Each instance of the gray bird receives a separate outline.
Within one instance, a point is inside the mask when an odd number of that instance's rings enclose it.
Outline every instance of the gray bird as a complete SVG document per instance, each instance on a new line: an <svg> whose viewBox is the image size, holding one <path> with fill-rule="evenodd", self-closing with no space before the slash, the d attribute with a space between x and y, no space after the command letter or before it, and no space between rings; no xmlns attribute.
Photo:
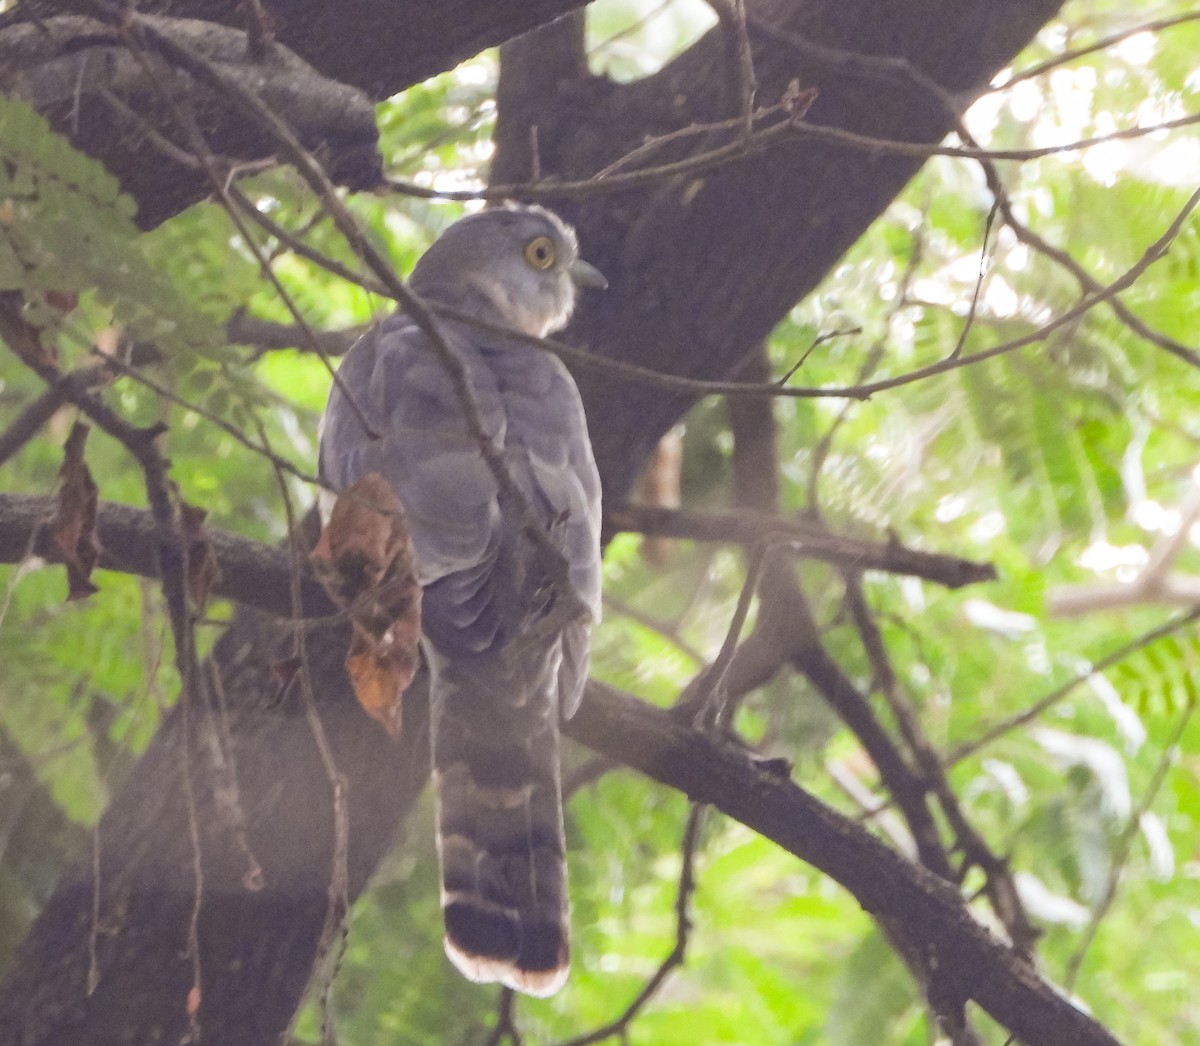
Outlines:
<svg viewBox="0 0 1200 1046"><path fill-rule="evenodd" d="M423 592L423 650L431 671L431 726L446 953L468 978L542 996L555 992L568 976L569 924L558 750L560 717L569 717L579 704L588 674L591 620L579 615L547 629L546 615L568 595L555 589L546 560L522 525L522 505L508 504L465 422L463 405L427 336L400 311L358 340L339 367L340 378L372 432L335 384L323 419L320 474L337 491L374 471L387 478L405 508ZM458 321L439 319L438 330L466 368L484 430L499 451L527 512L566 559L573 596L598 619L600 606L600 488L578 390L561 360L534 345ZM450 226L418 261L409 285L423 300L529 335L544 336L567 324L578 286L606 287L602 274L580 258L574 231L540 207L515 207L475 213Z"/></svg>

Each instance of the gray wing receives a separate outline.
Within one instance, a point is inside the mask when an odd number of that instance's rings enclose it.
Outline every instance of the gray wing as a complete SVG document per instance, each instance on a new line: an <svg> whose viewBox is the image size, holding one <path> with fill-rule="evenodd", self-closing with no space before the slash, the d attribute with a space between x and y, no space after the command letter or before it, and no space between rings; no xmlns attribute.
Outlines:
<svg viewBox="0 0 1200 1046"><path fill-rule="evenodd" d="M593 458L584 412L577 389L564 365L556 358L535 348L536 358L522 360L515 355L507 356L499 371L502 385L507 392L507 370L515 365L523 365L519 383L512 381L515 392L505 396L509 433L510 460L518 456L528 478L526 485L535 494L555 541L568 560L570 580L579 599L592 610L593 620L574 620L562 630L562 661L558 678L561 715L568 719L578 707L586 681L590 657L590 635L592 624L600 618L600 484Z"/></svg>
<svg viewBox="0 0 1200 1046"><path fill-rule="evenodd" d="M341 388L334 386L325 415L321 444L321 474L336 489L344 489L369 472L379 472L391 483L406 510L425 598L425 633L446 653L472 654L495 648L520 635L543 608L528 602L528 587L537 554L515 520L502 516L497 485L463 419L462 407L445 369L420 331L399 313L363 337L346 356L339 370L340 383L353 398L373 432L369 434ZM467 368L486 432L502 444L509 470L535 515L568 559L570 580L579 598L600 617L600 489L577 388L560 360L519 341L481 346L476 332L448 323L443 329ZM569 716L577 706L588 673L590 621L578 621L564 628L559 684L561 713Z"/></svg>
<svg viewBox="0 0 1200 1046"><path fill-rule="evenodd" d="M340 385L333 387L324 419L320 454L321 475L337 490L345 489L371 471L381 473L390 483L406 509L421 582L426 585L455 572L472 569L485 560L500 521L495 482L474 441L469 437L461 408L444 367L428 347L421 332L403 317L396 315L358 340L339 368ZM503 439L505 420L494 395L481 397L485 430ZM373 431L366 432L360 412ZM358 411L349 402L346 393L352 396Z"/></svg>

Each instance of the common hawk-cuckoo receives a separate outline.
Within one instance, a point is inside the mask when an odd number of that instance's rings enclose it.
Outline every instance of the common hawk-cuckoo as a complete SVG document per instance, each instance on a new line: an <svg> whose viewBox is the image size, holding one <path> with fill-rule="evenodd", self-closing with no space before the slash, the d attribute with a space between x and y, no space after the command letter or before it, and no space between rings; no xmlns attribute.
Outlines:
<svg viewBox="0 0 1200 1046"><path fill-rule="evenodd" d="M381 473L393 487L407 514L423 595L423 650L431 670L431 725L446 951L465 976L542 996L558 990L567 975L569 926L558 750L559 716L570 716L580 701L588 672L591 623L586 615L555 615L560 624L545 627L553 606L563 606L545 556L524 527L531 519L565 558L576 600L598 617L600 588L600 489L578 391L562 361L531 343L461 321L441 318L436 323L447 347L461 360L478 406L479 420L520 496L506 499L466 422L463 403L428 337L401 310L359 339L343 361L322 422L320 473L334 490L344 490L369 473ZM561 328L571 316L578 286L605 287L601 273L580 258L573 229L539 207L511 207L472 214L451 225L418 261L409 285L425 302L539 338Z"/></svg>

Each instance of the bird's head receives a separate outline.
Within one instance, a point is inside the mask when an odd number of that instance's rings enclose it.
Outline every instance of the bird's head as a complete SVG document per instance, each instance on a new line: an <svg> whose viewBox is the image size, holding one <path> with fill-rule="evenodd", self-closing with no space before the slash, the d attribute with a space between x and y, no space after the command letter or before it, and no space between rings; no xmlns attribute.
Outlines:
<svg viewBox="0 0 1200 1046"><path fill-rule="evenodd" d="M542 337L565 326L573 310L578 286L605 288L608 283L599 271L580 258L574 230L551 212L538 206L512 206L472 213L447 228L419 260L409 281L414 291L427 299L452 305L465 298L481 295L497 309L504 323L525 334Z"/></svg>

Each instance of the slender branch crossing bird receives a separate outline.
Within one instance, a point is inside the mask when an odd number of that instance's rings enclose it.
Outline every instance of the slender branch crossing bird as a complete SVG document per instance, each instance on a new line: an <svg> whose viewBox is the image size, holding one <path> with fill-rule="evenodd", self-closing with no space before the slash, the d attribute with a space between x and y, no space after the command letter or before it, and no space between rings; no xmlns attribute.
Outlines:
<svg viewBox="0 0 1200 1046"><path fill-rule="evenodd" d="M559 721L577 708L587 679L592 619L600 614L600 488L578 390L562 362L536 345L459 320L437 319L438 332L464 367L483 430L513 483L499 484L467 422L468 409L428 336L401 311L359 339L343 361L323 419L320 472L334 490L345 490L370 472L385 476L405 509L423 593L422 648L431 671L431 725L446 952L468 979L500 983L532 995L550 995L564 983L568 970L569 921L559 763ZM537 338L564 327L573 310L578 286L605 288L604 276L580 258L573 229L540 207L512 207L471 214L449 227L417 262L409 286L423 301ZM547 560L547 544L564 558L570 594ZM572 597L585 613L551 615ZM531 522L549 541L534 541L526 528Z"/></svg>

